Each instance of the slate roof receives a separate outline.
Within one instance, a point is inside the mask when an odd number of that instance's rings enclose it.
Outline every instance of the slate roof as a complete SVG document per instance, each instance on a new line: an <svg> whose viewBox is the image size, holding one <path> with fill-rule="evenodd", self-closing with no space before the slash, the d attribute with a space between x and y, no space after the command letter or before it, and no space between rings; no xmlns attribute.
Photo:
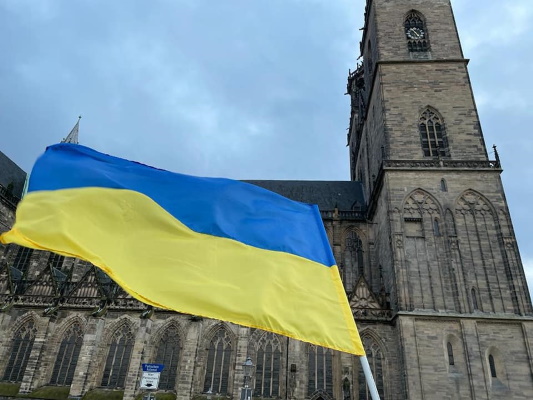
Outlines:
<svg viewBox="0 0 533 400"><path fill-rule="evenodd" d="M22 194L27 173L22 170L22 169L3 153L0 150L0 185L7 189L8 185L13 182L13 190L12 194L19 198L23 195Z"/></svg>
<svg viewBox="0 0 533 400"><path fill-rule="evenodd" d="M272 180L247 180L244 181L259 186L277 193L296 201L312 204L317 204L322 211L333 210L336 206L340 211L359 210L365 210L365 201L364 194L361 182L343 181L294 181Z"/></svg>

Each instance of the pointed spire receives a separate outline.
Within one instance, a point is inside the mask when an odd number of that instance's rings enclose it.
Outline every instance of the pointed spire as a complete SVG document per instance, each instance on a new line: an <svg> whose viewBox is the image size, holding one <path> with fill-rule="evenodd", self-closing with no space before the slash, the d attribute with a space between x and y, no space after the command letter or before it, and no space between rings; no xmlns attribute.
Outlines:
<svg viewBox="0 0 533 400"><path fill-rule="evenodd" d="M64 139L63 139L61 143L66 143L79 144L78 140L79 124L81 118L81 114L78 118L78 120L75 125L72 129L68 136Z"/></svg>

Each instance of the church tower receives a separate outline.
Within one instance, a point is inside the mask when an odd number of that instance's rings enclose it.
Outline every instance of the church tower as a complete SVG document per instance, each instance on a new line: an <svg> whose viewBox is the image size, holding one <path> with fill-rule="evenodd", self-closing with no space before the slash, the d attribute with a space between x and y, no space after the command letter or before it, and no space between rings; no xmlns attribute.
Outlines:
<svg viewBox="0 0 533 400"><path fill-rule="evenodd" d="M533 387L530 345L533 338L532 306L500 176L502 171L496 148L493 160L489 159L464 57L449 0L368 0L360 49L363 61L348 77L348 93L351 97L351 116L348 140L352 181L362 181L368 204L368 218L373 234L375 269L380 268L385 287L388 292L399 343L401 372L389 385L404 387L405 395L390 398L422 399L427 398L499 398L505 394L518 398L533 398Z"/></svg>

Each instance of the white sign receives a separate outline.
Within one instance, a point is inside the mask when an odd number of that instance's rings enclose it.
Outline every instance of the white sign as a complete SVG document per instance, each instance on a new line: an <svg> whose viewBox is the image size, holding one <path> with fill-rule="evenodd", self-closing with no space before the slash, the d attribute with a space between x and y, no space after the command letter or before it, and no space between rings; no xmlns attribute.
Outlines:
<svg viewBox="0 0 533 400"><path fill-rule="evenodd" d="M140 388L141 389L157 389L158 387L160 376L160 372L151 372L143 371L141 379Z"/></svg>

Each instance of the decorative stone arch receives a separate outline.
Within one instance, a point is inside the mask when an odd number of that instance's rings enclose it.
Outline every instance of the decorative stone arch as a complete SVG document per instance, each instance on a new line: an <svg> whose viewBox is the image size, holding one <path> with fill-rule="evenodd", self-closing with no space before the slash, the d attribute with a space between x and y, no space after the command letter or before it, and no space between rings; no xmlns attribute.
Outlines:
<svg viewBox="0 0 533 400"><path fill-rule="evenodd" d="M498 214L495 208L490 200L478 191L471 189L467 189L458 196L455 202L455 210L456 214L460 213L462 214L466 213L479 214L486 214L487 212L491 214L495 221L498 221Z"/></svg>
<svg viewBox="0 0 533 400"><path fill-rule="evenodd" d="M342 280L346 291L350 294L354 289L359 277L364 276L371 282L370 255L368 244L369 241L367 233L354 224L351 224L342 228L341 235L341 256L338 261Z"/></svg>
<svg viewBox="0 0 533 400"><path fill-rule="evenodd" d="M77 323L80 327L81 332L86 332L87 322L87 318L82 314L77 313L67 316L51 335L46 340L42 354L44 354L43 365L48 366L43 372L42 370L44 382L47 383L50 381L53 371L55 361L59 352L61 343L66 333Z"/></svg>
<svg viewBox="0 0 533 400"><path fill-rule="evenodd" d="M319 389L312 394L309 399L312 400L335 400L332 396L323 390Z"/></svg>
<svg viewBox="0 0 533 400"><path fill-rule="evenodd" d="M360 331L360 336L373 374L375 382L382 399L386 399L390 397L391 388L389 387L387 377L390 371L389 360L390 359L387 347L383 341L375 331L371 328L368 327ZM355 398L360 398L362 393L366 390L366 380L362 371L359 360L356 357L355 361L358 365L358 374L357 378L359 394L356 394ZM367 347L371 342L370 349Z"/></svg>
<svg viewBox="0 0 533 400"><path fill-rule="evenodd" d="M95 367L90 371L95 374L93 380L97 386L101 385L110 345L114 335L119 330L125 328L130 332L134 341L135 337L135 333L139 326L139 322L128 315L123 315L116 320L111 322L105 328L98 346Z"/></svg>
<svg viewBox="0 0 533 400"><path fill-rule="evenodd" d="M406 217L406 213L411 214L415 217L415 215L418 211L419 217L422 217L424 214L428 214L432 216L438 216L440 219L443 214L443 210L440 203L433 195L421 188L417 188L409 193L404 199L402 203L402 214L405 219Z"/></svg>
<svg viewBox="0 0 533 400"><path fill-rule="evenodd" d="M417 52L428 52L430 48L429 36L427 31L426 18L422 13L414 9L412 9L403 15L403 24L404 34L406 35L407 43L407 48L410 53Z"/></svg>
<svg viewBox="0 0 533 400"><path fill-rule="evenodd" d="M463 361L462 344L461 340L454 334L450 333L444 336L443 345L444 358L449 372L454 372L458 371L458 365L461 365Z"/></svg>
<svg viewBox="0 0 533 400"><path fill-rule="evenodd" d="M168 329L175 328L178 333L180 342L183 343L186 337L186 334L183 327L177 317L171 317L165 320L163 324L157 328L151 336L149 344L152 346L157 347L162 337Z"/></svg>
<svg viewBox="0 0 533 400"><path fill-rule="evenodd" d="M491 386L499 386L500 390L502 384L508 386L507 373L503 358L501 352L497 347L493 346L489 346L485 352L485 360L486 366L485 370Z"/></svg>
<svg viewBox="0 0 533 400"><path fill-rule="evenodd" d="M32 346L26 349L28 350L23 353L27 355L23 359L27 362L32 349L35 338L40 330L46 329L38 314L33 311L29 311L17 319L7 331L2 347L0 363L0 379L4 379L6 374L13 375L13 370L10 366L10 364L15 337L25 329L29 328L33 325L30 330L33 337ZM17 372L16 375L20 375Z"/></svg>
<svg viewBox="0 0 533 400"><path fill-rule="evenodd" d="M233 343L237 343L237 336L232 328L229 323L222 321L218 321L208 328L203 335L201 342L201 349L207 349L210 342L218 331L222 329L226 330L230 336Z"/></svg>
<svg viewBox="0 0 533 400"><path fill-rule="evenodd" d="M199 387L200 391L204 393L210 390L215 394L219 393L223 394L231 394L233 389L233 380L234 370L237 348L237 336L229 324L223 321L219 321L213 325L206 331L201 340L198 359L204 360L203 365L201 365ZM228 354L224 354L224 359L221 363L223 370L217 370L210 364L211 358L219 355L219 351L216 347L211 348L211 343L216 339L221 340L220 336L222 332L227 335L230 350L229 360L225 358ZM217 388L212 386L217 382L221 383L222 378L227 372L227 384L226 393L218 392L224 389L219 383ZM215 378L217 374L220 375L219 381ZM223 347L223 352L225 353L227 347ZM227 368L223 367L227 362Z"/></svg>

